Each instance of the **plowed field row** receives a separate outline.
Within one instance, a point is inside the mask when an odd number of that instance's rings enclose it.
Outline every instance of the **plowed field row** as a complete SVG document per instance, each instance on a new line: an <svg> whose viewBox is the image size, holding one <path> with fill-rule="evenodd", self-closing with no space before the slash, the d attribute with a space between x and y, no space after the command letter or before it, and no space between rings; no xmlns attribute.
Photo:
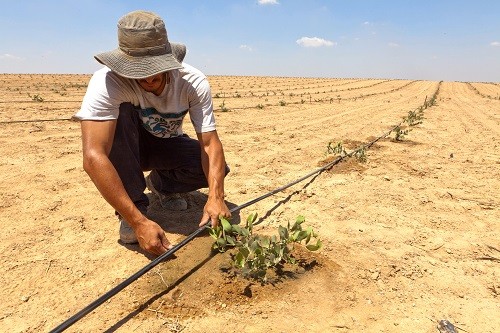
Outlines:
<svg viewBox="0 0 500 333"><path fill-rule="evenodd" d="M480 95L487 98L500 100L500 85L495 84L491 83L470 83L471 88L477 92Z"/></svg>

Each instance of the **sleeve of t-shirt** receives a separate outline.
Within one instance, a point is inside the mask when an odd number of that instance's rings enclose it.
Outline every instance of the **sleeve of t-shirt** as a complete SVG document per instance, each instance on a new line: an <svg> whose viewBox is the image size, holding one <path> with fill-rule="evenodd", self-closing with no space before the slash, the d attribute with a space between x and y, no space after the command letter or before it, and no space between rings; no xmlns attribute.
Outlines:
<svg viewBox="0 0 500 333"><path fill-rule="evenodd" d="M189 93L189 108L190 118L196 132L197 133L201 133L213 131L216 129L215 118L213 112L213 105L210 86L207 79L203 78L198 80L193 84Z"/></svg>
<svg viewBox="0 0 500 333"><path fill-rule="evenodd" d="M122 78L107 69L103 69L94 73L90 81L80 109L73 117L80 120L113 120L118 118L120 103L129 102L137 104L133 97L131 86Z"/></svg>

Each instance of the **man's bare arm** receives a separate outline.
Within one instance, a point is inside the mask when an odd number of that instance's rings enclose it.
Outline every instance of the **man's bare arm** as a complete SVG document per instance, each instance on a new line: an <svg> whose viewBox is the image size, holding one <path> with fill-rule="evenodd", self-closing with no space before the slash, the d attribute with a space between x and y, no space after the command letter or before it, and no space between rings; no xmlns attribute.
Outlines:
<svg viewBox="0 0 500 333"><path fill-rule="evenodd" d="M231 214L224 200L224 186L225 170L226 164L222 144L216 131L197 134L201 149L201 156L203 169L209 185L209 190L208 199L204 209L204 213L200 225L201 225L210 220L213 226L218 225L220 216L226 217L230 217Z"/></svg>
<svg viewBox="0 0 500 333"><path fill-rule="evenodd" d="M84 169L88 174L104 198L130 225L134 230L138 238L139 243L142 248L147 251L156 254L160 254L166 251L170 245L164 234L163 230L154 222L146 218L137 208L129 197L117 172L108 157L112 146L116 125L116 120L104 121L95 121L85 120L81 121L83 152L83 165Z"/></svg>

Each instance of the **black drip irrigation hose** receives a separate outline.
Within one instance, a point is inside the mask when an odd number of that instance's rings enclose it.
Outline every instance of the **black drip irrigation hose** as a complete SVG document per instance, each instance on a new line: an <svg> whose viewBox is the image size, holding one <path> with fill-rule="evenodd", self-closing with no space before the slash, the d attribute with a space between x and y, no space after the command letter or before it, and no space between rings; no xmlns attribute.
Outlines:
<svg viewBox="0 0 500 333"><path fill-rule="evenodd" d="M169 257L192 240L210 227L210 223L208 222L200 227L175 246L155 259L131 276L104 294L77 313L49 332L52 333L62 332L122 290L163 261ZM231 209L230 212L233 213L241 210L288 188L313 176L321 173L326 170L330 169L347 157L352 157L356 152L370 147L381 139L386 137L405 121L403 121L393 127L387 132L347 154L343 156L340 156L320 168L315 170L296 180L273 190L263 195Z"/></svg>

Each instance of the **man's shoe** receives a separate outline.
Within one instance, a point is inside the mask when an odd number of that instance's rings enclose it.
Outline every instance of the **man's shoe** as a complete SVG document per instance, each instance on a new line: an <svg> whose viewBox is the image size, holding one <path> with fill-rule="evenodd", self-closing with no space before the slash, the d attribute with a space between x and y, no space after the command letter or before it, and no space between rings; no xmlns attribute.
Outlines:
<svg viewBox="0 0 500 333"><path fill-rule="evenodd" d="M120 223L119 232L121 242L125 244L133 244L138 243L138 240L133 229L131 227L124 219L120 217L119 220Z"/></svg>
<svg viewBox="0 0 500 333"><path fill-rule="evenodd" d="M174 211L182 211L187 209L187 201L183 198L178 193L164 194L157 190L154 186L151 180L149 174L145 179L147 188L154 194L159 198L160 204L163 208Z"/></svg>

